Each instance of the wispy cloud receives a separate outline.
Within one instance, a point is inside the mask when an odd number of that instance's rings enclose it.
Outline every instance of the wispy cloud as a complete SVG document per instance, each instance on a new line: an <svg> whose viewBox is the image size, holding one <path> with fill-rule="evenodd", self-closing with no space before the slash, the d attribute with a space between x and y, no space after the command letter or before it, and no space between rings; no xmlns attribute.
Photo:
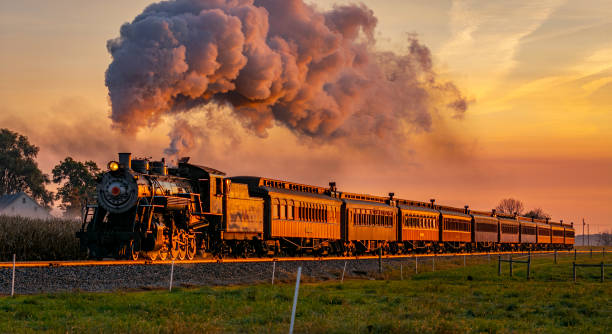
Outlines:
<svg viewBox="0 0 612 334"><path fill-rule="evenodd" d="M448 63L451 68L459 69L471 86L477 90L476 94L484 95L495 86L495 82L505 74L515 65L514 56L520 43L521 39L533 32L547 20L553 11L564 2L560 0L547 0L523 2L509 1L496 1L454 0L450 12L452 37L439 53L444 63Z"/></svg>

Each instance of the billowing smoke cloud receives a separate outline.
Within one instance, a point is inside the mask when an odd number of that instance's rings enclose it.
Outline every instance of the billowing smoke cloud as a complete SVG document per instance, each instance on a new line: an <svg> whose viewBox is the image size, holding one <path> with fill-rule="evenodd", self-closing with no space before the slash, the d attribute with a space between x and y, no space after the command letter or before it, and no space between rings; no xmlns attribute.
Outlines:
<svg viewBox="0 0 612 334"><path fill-rule="evenodd" d="M430 51L412 36L405 54L376 52L374 33L377 21L372 11L363 5L338 6L324 13L298 0L179 0L161 2L148 7L131 22L121 26L120 37L108 42L108 49L114 58L105 75L112 107L111 118L115 126L127 132L134 132L145 126L154 125L164 116L185 112L210 104L229 106L244 125L258 135L263 136L276 124L286 127L298 135L324 141L331 141L346 138L358 145L381 142L388 139L402 137L413 131L429 131L434 115L450 112L454 116L461 116L466 110L466 101L453 83L439 81L433 69ZM172 142L166 153L175 153L193 143L194 129L183 122L177 122L171 135Z"/></svg>

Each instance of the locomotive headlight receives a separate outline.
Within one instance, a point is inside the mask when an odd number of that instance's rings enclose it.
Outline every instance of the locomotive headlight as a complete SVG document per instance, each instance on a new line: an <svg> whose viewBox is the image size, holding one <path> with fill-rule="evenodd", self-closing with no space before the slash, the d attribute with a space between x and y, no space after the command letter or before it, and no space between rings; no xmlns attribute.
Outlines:
<svg viewBox="0 0 612 334"><path fill-rule="evenodd" d="M108 187L107 190L111 195L116 197L121 195L125 194L126 190L124 185L122 183L118 182L113 182L115 183L111 183Z"/></svg>
<svg viewBox="0 0 612 334"><path fill-rule="evenodd" d="M108 169L113 172L118 170L119 169L119 165L116 161L112 161L108 163Z"/></svg>

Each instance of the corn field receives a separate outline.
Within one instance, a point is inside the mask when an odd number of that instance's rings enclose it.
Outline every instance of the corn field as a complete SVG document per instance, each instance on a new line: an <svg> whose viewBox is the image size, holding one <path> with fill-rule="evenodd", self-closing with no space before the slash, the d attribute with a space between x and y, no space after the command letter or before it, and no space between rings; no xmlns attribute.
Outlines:
<svg viewBox="0 0 612 334"><path fill-rule="evenodd" d="M0 261L11 261L14 253L19 261L38 260L70 260L83 258L85 254L80 254L78 240L74 235L80 228L81 222L77 220L69 220L59 219L43 220L18 217L0 216Z"/></svg>

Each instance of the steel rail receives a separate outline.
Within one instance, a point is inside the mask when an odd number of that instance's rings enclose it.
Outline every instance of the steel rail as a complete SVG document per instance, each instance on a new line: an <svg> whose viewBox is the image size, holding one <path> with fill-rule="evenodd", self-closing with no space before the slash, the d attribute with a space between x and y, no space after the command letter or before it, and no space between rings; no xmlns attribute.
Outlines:
<svg viewBox="0 0 612 334"><path fill-rule="evenodd" d="M219 258L184 260L174 260L175 264L199 264L222 263L251 263L311 261L358 260L368 260L379 259L379 255L366 255L364 256L354 256L346 257L340 256L318 257L279 257L257 258ZM158 260L154 261L148 260L85 260L71 261L30 261L16 262L15 266L20 268L29 267L66 267L89 266L139 265L150 265L171 264L173 260ZM417 258L470 256L498 255L521 254L526 254L529 252L498 252L458 253L444 253L412 254L390 255L383 255L381 259L410 259ZM13 266L13 262L0 262L0 268L9 268ZM532 251L531 254L553 254L555 251ZM576 253L588 253L591 251L576 251ZM571 255L575 252L567 252Z"/></svg>

